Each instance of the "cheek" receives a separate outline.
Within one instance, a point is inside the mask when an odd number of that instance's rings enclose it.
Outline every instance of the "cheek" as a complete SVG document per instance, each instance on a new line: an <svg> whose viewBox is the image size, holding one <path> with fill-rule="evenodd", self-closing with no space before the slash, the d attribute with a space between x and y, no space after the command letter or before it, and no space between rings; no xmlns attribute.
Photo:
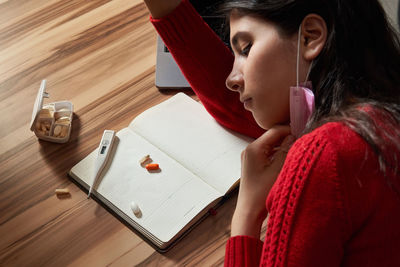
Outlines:
<svg viewBox="0 0 400 267"><path fill-rule="evenodd" d="M256 94L257 98L255 109L253 110L253 114L259 125L265 129L269 128L276 124L280 124L288 122L290 113L289 106L289 92L290 86L294 85L291 76L295 77L295 65L291 66L292 65L283 58L282 55L279 57L275 55L265 55L253 60L253 64L248 67L248 76L251 87L254 91L252 93Z"/></svg>
<svg viewBox="0 0 400 267"><path fill-rule="evenodd" d="M290 65L281 58L283 57L267 54L258 54L261 56L254 56L253 58L249 58L248 63L252 62L246 66L247 81L248 88L261 97L265 98L265 101L271 102L272 100L276 104L280 103L288 94L289 87L293 85L291 76L295 76L295 72L291 70ZM295 70L295 64L291 69Z"/></svg>
<svg viewBox="0 0 400 267"><path fill-rule="evenodd" d="M259 125L266 130L269 129L275 125L280 124L278 125L288 124L290 120L289 100L288 97L282 95L278 98L270 98L266 101L261 104L259 109L253 111L253 115Z"/></svg>
<svg viewBox="0 0 400 267"><path fill-rule="evenodd" d="M258 93L262 92L271 82L269 73L271 72L271 68L268 58L260 56L258 54L254 53L248 57L245 67L244 72L246 76L246 81L249 89Z"/></svg>

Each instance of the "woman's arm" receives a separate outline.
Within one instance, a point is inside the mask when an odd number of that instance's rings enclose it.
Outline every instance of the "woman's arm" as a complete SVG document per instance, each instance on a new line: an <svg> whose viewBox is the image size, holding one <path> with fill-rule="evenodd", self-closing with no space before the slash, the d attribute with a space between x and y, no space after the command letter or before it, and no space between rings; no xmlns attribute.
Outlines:
<svg viewBox="0 0 400 267"><path fill-rule="evenodd" d="M334 132L338 128L330 128L323 134L311 134L304 136L295 143L290 150L277 180L267 200L269 215L266 235L262 249L259 237L244 229L235 230L227 244L225 259L225 266L255 266L259 264L265 266L339 266L343 256L343 244L348 240L350 231L346 225L348 221L344 208L343 189L337 173L338 152L336 146L329 141L343 135L341 131ZM232 232L234 229L234 222L232 222ZM248 198L252 197L249 191ZM253 187L253 191L258 190Z"/></svg>
<svg viewBox="0 0 400 267"><path fill-rule="evenodd" d="M234 58L231 52L212 29L208 26L192 6L188 0L182 0L173 11L170 11L173 5L168 6L164 8L156 7L156 1L147 0L146 4L152 8L154 12L163 10L158 14L169 13L161 18L151 18L152 23L179 66L184 75L208 112L222 125L237 132L256 138L260 136L265 130L261 129L257 124L249 111L245 110L242 103L239 100L238 94L227 89L225 83L226 79L232 68ZM176 4L176 0L172 1Z"/></svg>
<svg viewBox="0 0 400 267"><path fill-rule="evenodd" d="M277 181L277 186L274 190L274 194L268 201L269 216L263 250L261 257L264 264L274 266L340 266L343 255L343 245L349 237L349 231L345 226L348 221L344 210L343 187L339 178L337 170L338 155L337 149L328 137L335 138L334 134L323 133L325 136L308 135L296 142L289 153L283 169Z"/></svg>
<svg viewBox="0 0 400 267"><path fill-rule="evenodd" d="M144 0L144 1L150 12L152 17L156 19L156 18L160 18L165 16L172 12L176 7L180 4L181 0Z"/></svg>
<svg viewBox="0 0 400 267"><path fill-rule="evenodd" d="M267 197L283 165L287 152L294 141L294 137L290 135L290 126L274 126L260 137L250 144L242 153L242 168L238 199L235 211L232 219L231 230L231 236L244 235L259 238L262 224L267 214L266 205L265 205Z"/></svg>

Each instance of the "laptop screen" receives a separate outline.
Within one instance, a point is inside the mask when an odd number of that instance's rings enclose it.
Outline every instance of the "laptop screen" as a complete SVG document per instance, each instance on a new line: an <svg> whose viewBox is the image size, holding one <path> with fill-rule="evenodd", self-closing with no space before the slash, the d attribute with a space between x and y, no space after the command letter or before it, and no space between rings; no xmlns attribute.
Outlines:
<svg viewBox="0 0 400 267"><path fill-rule="evenodd" d="M175 61L160 37L158 35L157 42L157 51L156 74L155 84L160 89L177 89L190 87L190 85L183 75ZM225 0L189 0L194 7L204 20L215 32L225 44L229 47L229 32L225 30L225 18L219 11L219 7Z"/></svg>

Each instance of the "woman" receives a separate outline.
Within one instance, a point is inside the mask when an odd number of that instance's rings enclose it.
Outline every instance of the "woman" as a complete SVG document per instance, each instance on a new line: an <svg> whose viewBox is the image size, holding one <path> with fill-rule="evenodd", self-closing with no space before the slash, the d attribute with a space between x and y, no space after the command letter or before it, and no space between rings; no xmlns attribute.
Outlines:
<svg viewBox="0 0 400 267"><path fill-rule="evenodd" d="M156 1L147 0L147 4L153 16L152 21L197 94L209 112L222 124L232 129L257 138L242 154L242 175L237 206L232 220L231 237L227 243L225 265L249 266L253 265L282 266L400 266L400 196L399 192L400 122L400 54L399 41L388 24L381 6L376 0L301 0L227 1L223 8L229 18L231 41L234 57L202 21L188 2L171 0L163 12L157 13ZM308 72L315 98L315 109L301 137L292 145L289 124L289 88L300 81L307 80ZM269 213L267 232L264 242L260 241L260 227ZM223 88L223 81L227 77L226 84L230 91Z"/></svg>

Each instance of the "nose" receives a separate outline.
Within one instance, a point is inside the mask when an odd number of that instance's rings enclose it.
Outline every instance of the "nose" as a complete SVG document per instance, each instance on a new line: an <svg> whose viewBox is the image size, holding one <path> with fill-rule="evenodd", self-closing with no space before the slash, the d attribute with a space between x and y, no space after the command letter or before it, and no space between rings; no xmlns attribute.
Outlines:
<svg viewBox="0 0 400 267"><path fill-rule="evenodd" d="M231 90L234 91L240 91L243 89L244 85L243 75L238 69L234 67L229 75L226 80L226 87Z"/></svg>

